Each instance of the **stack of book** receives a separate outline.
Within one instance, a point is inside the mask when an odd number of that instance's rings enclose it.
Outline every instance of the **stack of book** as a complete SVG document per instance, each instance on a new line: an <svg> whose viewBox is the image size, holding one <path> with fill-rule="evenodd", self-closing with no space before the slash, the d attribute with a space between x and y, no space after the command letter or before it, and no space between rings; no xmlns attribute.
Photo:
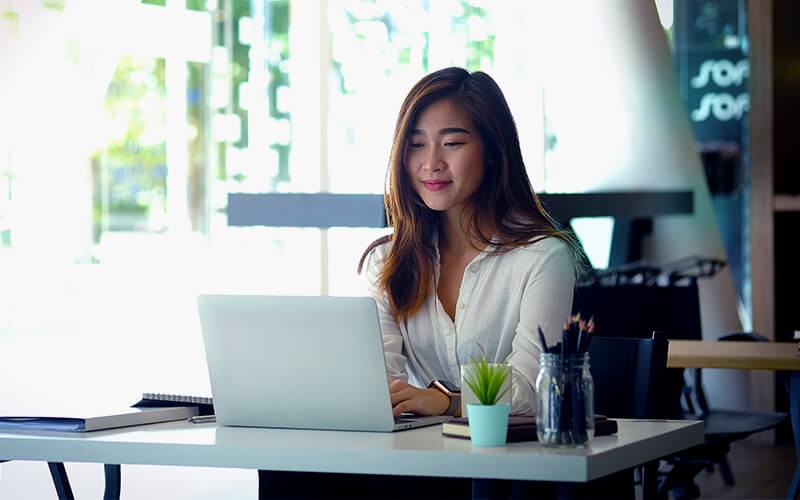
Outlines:
<svg viewBox="0 0 800 500"><path fill-rule="evenodd" d="M533 415L511 415L509 419L508 427L507 442L535 441L539 438L537 436L536 417ZM458 417L450 420L442 424L442 433L447 436L469 439L470 437L469 425L467 417ZM615 434L618 430L618 426L616 421L608 418L604 415L595 415L595 436Z"/></svg>

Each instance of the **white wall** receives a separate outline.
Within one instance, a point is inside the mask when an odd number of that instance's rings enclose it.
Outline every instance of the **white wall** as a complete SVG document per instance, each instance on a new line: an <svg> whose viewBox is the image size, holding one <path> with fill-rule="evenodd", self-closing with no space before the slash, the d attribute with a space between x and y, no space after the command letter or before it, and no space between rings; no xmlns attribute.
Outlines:
<svg viewBox="0 0 800 500"><path fill-rule="evenodd" d="M645 240L644 257L649 263L658 266L691 256L710 257L728 261L686 109L680 95L677 74L666 36L660 23L654 2L609 0L601 2L560 2L550 11L547 26L551 26L550 45L559 47L545 63L550 84L547 89L555 105L552 111L559 120L556 130L562 150L553 156L559 178L572 182L572 189L597 190L692 190L694 194L694 214L655 217L652 235ZM726 267L713 278L698 280L704 339L715 339L722 334L741 330L738 301L730 269ZM706 387L711 404L747 408L748 380L746 372L707 370ZM573 185L576 178L581 180L582 186Z"/></svg>

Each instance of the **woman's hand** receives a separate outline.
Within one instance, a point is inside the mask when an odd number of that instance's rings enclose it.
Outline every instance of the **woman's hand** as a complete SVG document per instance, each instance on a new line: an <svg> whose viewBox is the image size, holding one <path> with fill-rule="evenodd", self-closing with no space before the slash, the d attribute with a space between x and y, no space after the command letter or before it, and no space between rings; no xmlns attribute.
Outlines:
<svg viewBox="0 0 800 500"><path fill-rule="evenodd" d="M421 415L441 415L446 412L450 404L448 396L435 388L425 389L418 388L401 379L389 379L389 387L394 416L398 416L402 413L409 412L415 413Z"/></svg>

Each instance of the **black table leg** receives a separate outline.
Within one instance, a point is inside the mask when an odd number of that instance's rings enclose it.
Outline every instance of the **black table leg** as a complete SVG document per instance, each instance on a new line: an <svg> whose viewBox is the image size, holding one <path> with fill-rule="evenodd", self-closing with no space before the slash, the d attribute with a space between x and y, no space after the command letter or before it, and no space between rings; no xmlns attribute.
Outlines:
<svg viewBox="0 0 800 500"><path fill-rule="evenodd" d="M59 500L75 500L63 462L48 462L48 466L50 471Z"/></svg>
<svg viewBox="0 0 800 500"><path fill-rule="evenodd" d="M118 464L104 464L105 488L103 498L105 500L119 500L121 489L121 466Z"/></svg>

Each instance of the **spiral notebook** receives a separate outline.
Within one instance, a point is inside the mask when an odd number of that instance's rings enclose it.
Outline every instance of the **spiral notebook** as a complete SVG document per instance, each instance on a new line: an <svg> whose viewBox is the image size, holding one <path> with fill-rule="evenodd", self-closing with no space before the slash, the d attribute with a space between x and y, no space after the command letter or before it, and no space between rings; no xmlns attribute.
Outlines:
<svg viewBox="0 0 800 500"><path fill-rule="evenodd" d="M158 393L143 393L141 399L132 407L143 408L165 407L178 406L198 406L198 415L210 415L214 414L213 398L209 396L188 395L180 394Z"/></svg>

